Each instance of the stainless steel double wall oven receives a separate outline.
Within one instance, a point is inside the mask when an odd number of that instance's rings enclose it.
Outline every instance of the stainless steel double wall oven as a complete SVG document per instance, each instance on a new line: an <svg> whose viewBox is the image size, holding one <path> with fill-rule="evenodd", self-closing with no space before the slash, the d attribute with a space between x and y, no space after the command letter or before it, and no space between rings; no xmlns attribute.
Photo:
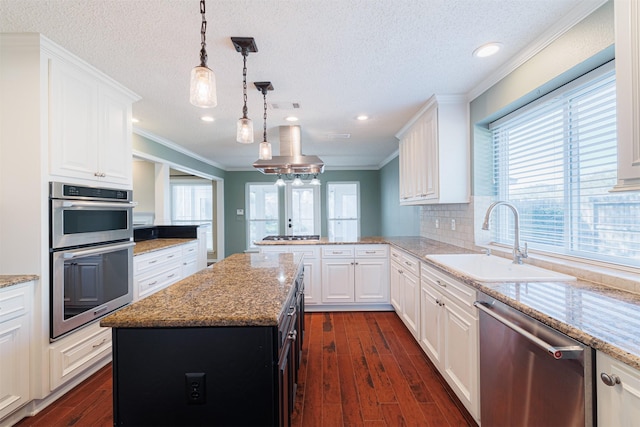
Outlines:
<svg viewBox="0 0 640 427"><path fill-rule="evenodd" d="M54 340L73 330L93 321L132 301L133 240L132 201L132 192L128 190L82 186L51 181L49 197L50 233L51 331L50 338Z"/></svg>

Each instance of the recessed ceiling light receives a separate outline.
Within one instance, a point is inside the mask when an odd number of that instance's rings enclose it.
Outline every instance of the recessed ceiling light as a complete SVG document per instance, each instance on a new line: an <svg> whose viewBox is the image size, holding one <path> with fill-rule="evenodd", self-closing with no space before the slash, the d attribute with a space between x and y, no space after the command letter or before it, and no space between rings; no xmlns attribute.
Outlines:
<svg viewBox="0 0 640 427"><path fill-rule="evenodd" d="M295 122L299 120L299 118L294 116L289 116L285 117L285 120L291 122Z"/></svg>
<svg viewBox="0 0 640 427"><path fill-rule="evenodd" d="M202 116L201 119L202 121L207 122L212 122L214 121L214 117L210 116Z"/></svg>
<svg viewBox="0 0 640 427"><path fill-rule="evenodd" d="M370 118L366 115L359 115L355 118L360 121L365 121L369 119Z"/></svg>
<svg viewBox="0 0 640 427"><path fill-rule="evenodd" d="M474 50L473 55L477 57L487 57L493 55L498 52L502 48L502 44L498 42L492 42L483 45Z"/></svg>
<svg viewBox="0 0 640 427"><path fill-rule="evenodd" d="M132 123L139 123L139 119L138 119L134 117L132 117L131 120Z"/></svg>

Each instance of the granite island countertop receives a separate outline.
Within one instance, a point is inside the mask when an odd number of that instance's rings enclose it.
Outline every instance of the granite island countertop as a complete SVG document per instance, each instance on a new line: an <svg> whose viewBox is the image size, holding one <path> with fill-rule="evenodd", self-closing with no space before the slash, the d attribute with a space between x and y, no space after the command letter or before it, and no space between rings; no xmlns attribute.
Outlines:
<svg viewBox="0 0 640 427"><path fill-rule="evenodd" d="M640 295L630 292L579 279L575 281L519 282L478 282L425 257L427 255L454 253L470 253L474 251L452 245L420 237L367 237L348 242L330 240L326 238L314 241L277 241L255 242L260 246L280 245L373 244L389 244L410 253L429 265L478 290L581 342L605 353L635 368L640 370Z"/></svg>
<svg viewBox="0 0 640 427"><path fill-rule="evenodd" d="M134 250L133 252L135 256L167 248L174 246L185 244L194 241L198 240L194 238L155 238L157 239L152 239L135 242Z"/></svg>
<svg viewBox="0 0 640 427"><path fill-rule="evenodd" d="M294 280L303 269L302 254L263 254L249 253L231 255L227 258L141 300L123 308L101 320L101 326L120 328L168 328L234 326L277 326L284 309L284 304L294 291Z"/></svg>
<svg viewBox="0 0 640 427"><path fill-rule="evenodd" d="M35 275L0 275L0 288L10 287L11 286L20 284L39 279L39 276Z"/></svg>

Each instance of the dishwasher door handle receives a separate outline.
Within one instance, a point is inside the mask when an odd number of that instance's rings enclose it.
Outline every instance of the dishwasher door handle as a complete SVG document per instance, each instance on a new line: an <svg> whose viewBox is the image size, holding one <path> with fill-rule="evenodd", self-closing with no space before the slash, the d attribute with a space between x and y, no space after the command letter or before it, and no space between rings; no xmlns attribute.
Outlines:
<svg viewBox="0 0 640 427"><path fill-rule="evenodd" d="M473 305L485 313L526 338L530 341L549 353L554 359L577 359L582 354L583 348L579 346L566 346L560 347L554 346L539 338L517 325L505 318L497 314L492 310L487 307L487 304L476 300Z"/></svg>

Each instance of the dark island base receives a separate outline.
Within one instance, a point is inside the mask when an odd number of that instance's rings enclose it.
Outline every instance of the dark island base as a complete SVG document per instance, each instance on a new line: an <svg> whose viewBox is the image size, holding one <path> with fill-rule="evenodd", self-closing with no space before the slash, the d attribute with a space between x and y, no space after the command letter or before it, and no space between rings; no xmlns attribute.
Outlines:
<svg viewBox="0 0 640 427"><path fill-rule="evenodd" d="M278 360L277 327L217 327L213 328L143 328L137 329L113 328L114 356L113 366L114 384L114 422L115 426L178 425L202 426L279 425L278 369L273 363Z"/></svg>

